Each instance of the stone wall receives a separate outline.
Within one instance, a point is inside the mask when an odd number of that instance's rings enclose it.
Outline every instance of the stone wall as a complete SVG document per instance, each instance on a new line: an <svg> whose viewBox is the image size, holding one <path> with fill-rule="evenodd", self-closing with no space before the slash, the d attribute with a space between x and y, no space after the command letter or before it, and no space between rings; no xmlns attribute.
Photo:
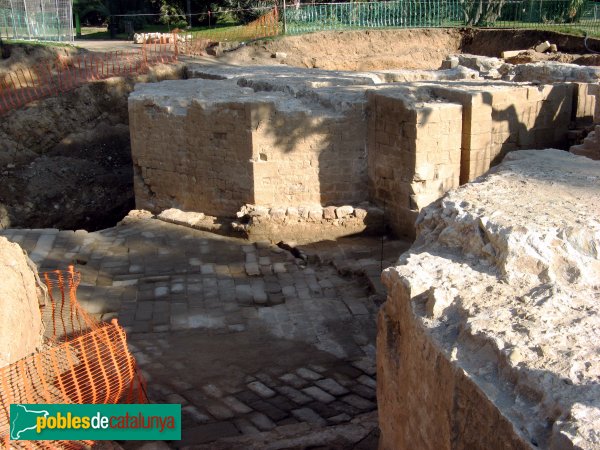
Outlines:
<svg viewBox="0 0 600 450"><path fill-rule="evenodd" d="M252 123L252 138L254 189L254 203L267 206L284 205L300 205L311 203L324 205L357 204L367 199L366 185L366 157L365 152L366 126L360 106L341 115L315 104L311 109L299 104L296 110L290 111L290 103L279 105L271 104L254 117Z"/></svg>
<svg viewBox="0 0 600 450"><path fill-rule="evenodd" d="M574 83L575 94L574 103L575 112L574 110L575 121L577 125L583 125L600 122L600 102L596 101L600 92L600 86L596 83Z"/></svg>
<svg viewBox="0 0 600 450"><path fill-rule="evenodd" d="M386 216L390 225L396 233L410 236L414 235L414 223L420 209L438 198L450 189L458 187L460 170L462 109L460 104L435 102L421 100L406 89L388 89L369 92L369 148L368 157L370 197L380 206L385 206Z"/></svg>
<svg viewBox="0 0 600 450"><path fill-rule="evenodd" d="M27 258L21 248L16 244L10 243L5 237L0 237L0 272L2 276L0 280L0 301L3 317L3 323L0 327L0 368L10 364L36 351L42 344L43 326L40 311L35 277Z"/></svg>
<svg viewBox="0 0 600 450"><path fill-rule="evenodd" d="M414 294L409 286L401 282L387 282L388 300L379 313L377 347L378 402L380 434L379 450L408 450L412 449L429 450L474 449L532 450L532 446L521 436L516 433L512 425L460 367L445 353L421 326L411 305Z"/></svg>
<svg viewBox="0 0 600 450"><path fill-rule="evenodd" d="M134 185L137 208L156 212L173 207L186 210L207 212L216 215L233 215L241 203L254 201L253 186L251 132L252 117L262 106L260 102L224 101L214 108L214 102L218 102L218 94L208 95L200 94L202 85L194 85L189 81L173 82L167 81L154 86L138 85L129 100L132 155L134 166ZM183 95L172 100L174 89ZM240 96L242 91L239 87L233 94ZM184 104L180 102L182 98L190 99Z"/></svg>
<svg viewBox="0 0 600 450"><path fill-rule="evenodd" d="M460 184L464 184L485 173L492 165L496 164L510 151L522 149L540 149L565 146L572 112L574 89L573 84L564 83L560 84L536 86L518 85L501 82L483 84L477 83L463 83L455 87L433 87L433 91L439 95L463 105L462 148Z"/></svg>
<svg viewBox="0 0 600 450"><path fill-rule="evenodd" d="M412 248L400 257L397 266L386 269L382 277L389 296L380 312L377 345L378 402L382 450L423 449L598 449L600 422L600 391L597 378L600 371L598 313L600 266L597 249L600 245L600 186L598 178L600 163L559 150L514 151L499 165L479 180L451 192L421 211L417 221L418 237Z"/></svg>
<svg viewBox="0 0 600 450"><path fill-rule="evenodd" d="M311 108L278 92L254 95L252 90L225 81L187 80L179 83L161 83L160 88L139 86L130 98L130 117L132 133L132 153L136 170L135 185L137 207L155 212L172 207L220 216L234 216L242 204L251 203L270 206L283 204L298 205L307 203L330 204L357 204L367 199L365 146L366 128L361 106L344 114L315 105Z"/></svg>
<svg viewBox="0 0 600 450"><path fill-rule="evenodd" d="M157 212L170 208L202 212L213 216L233 217L243 204L271 207L317 204L323 207L345 205L358 206L361 202L369 201L385 209L389 225L396 234L414 236L414 222L419 210L453 188L485 173L509 151L529 148L566 147L569 123L595 114L594 85L583 83L562 83L539 85L492 80L486 81L472 79L477 72L470 70L463 81L385 82L403 76L397 71L365 73L313 71L284 67L218 67L192 66L188 72L197 79L138 86L129 100L137 207Z"/></svg>

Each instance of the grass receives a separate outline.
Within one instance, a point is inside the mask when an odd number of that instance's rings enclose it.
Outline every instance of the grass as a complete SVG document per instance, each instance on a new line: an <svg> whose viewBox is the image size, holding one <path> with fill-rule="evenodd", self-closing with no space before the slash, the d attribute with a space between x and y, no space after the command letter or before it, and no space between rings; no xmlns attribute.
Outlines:
<svg viewBox="0 0 600 450"><path fill-rule="evenodd" d="M93 40L110 40L110 33L106 27L81 27L82 36L76 38L77 40L81 39L86 40L86 39ZM117 33L115 38L124 40L128 39L127 33Z"/></svg>
<svg viewBox="0 0 600 450"><path fill-rule="evenodd" d="M69 47L73 47L73 44L69 43L60 42L46 41L19 40L11 40L3 39L4 44L36 46L41 47L62 47L60 48Z"/></svg>

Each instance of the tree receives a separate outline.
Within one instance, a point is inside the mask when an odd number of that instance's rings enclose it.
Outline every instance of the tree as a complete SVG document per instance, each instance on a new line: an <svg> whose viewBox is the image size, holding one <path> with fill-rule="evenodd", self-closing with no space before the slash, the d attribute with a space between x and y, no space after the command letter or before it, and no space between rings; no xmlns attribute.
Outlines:
<svg viewBox="0 0 600 450"><path fill-rule="evenodd" d="M106 3L101 0L73 0L73 13L75 18L76 32L76 37L81 37L81 18L88 14L92 12L97 12L104 16L108 17L111 15L110 10Z"/></svg>
<svg viewBox="0 0 600 450"><path fill-rule="evenodd" d="M484 26L495 22L500 16L502 8L506 0L466 0L462 3L466 26Z"/></svg>
<svg viewBox="0 0 600 450"><path fill-rule="evenodd" d="M0 57L1 55L2 59L6 59L10 57L11 54L9 46L4 44L1 37L0 38Z"/></svg>
<svg viewBox="0 0 600 450"><path fill-rule="evenodd" d="M227 9L234 10L231 14L238 22L247 23L257 18L266 12L271 7L275 5L275 1L261 0L222 0L222 5Z"/></svg>

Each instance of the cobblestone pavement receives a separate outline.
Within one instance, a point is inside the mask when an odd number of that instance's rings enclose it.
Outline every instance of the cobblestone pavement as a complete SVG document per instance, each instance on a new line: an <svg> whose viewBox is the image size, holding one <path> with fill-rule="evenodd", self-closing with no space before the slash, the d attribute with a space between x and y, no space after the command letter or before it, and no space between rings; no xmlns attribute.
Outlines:
<svg viewBox="0 0 600 450"><path fill-rule="evenodd" d="M152 219L129 219L122 225L98 232L45 230L0 230L0 234L25 248L41 270L63 268L73 262L83 275L77 298L88 311L105 320L115 317L128 330L130 346L148 381L149 396L153 402L181 403L183 413L183 440L170 446L182 447L210 442L224 438L270 431L278 427L303 426L320 427L343 424L376 409L375 352L376 317L380 296L374 295L366 277L342 277L335 266L301 261L277 246L220 236ZM337 245L333 254L339 255L345 251ZM373 267L373 260L364 259L363 265ZM338 448L354 448L351 441Z"/></svg>

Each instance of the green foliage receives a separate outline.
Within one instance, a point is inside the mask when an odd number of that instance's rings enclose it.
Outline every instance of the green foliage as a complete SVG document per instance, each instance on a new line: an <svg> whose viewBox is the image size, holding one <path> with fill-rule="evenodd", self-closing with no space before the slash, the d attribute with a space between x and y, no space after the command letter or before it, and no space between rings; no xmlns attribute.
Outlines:
<svg viewBox="0 0 600 450"><path fill-rule="evenodd" d="M147 24L146 16L142 15L144 11L128 11L128 15L129 14L135 15L127 18L133 25L133 29L136 31L143 30L144 28ZM119 29L120 32L125 30L121 30L121 26Z"/></svg>
<svg viewBox="0 0 600 450"><path fill-rule="evenodd" d="M101 15L106 17L110 16L110 11L109 7L107 3L101 0L77 0L73 2L73 8L74 12L79 14L81 18L90 13L95 12L99 13Z"/></svg>
<svg viewBox="0 0 600 450"><path fill-rule="evenodd" d="M502 8L506 0L466 0L462 2L465 24L468 26L487 26L492 25L497 21L501 14Z"/></svg>
<svg viewBox="0 0 600 450"><path fill-rule="evenodd" d="M160 9L160 22L173 28L178 27L184 27L187 25L186 18L185 14L183 10L179 5L171 3L166 0L163 0Z"/></svg>
<svg viewBox="0 0 600 450"><path fill-rule="evenodd" d="M521 19L530 22L551 24L556 23L572 23L578 20L582 12L582 8L585 2L584 0L547 0L543 1L537 0L531 0L523 3L524 7L523 13Z"/></svg>

